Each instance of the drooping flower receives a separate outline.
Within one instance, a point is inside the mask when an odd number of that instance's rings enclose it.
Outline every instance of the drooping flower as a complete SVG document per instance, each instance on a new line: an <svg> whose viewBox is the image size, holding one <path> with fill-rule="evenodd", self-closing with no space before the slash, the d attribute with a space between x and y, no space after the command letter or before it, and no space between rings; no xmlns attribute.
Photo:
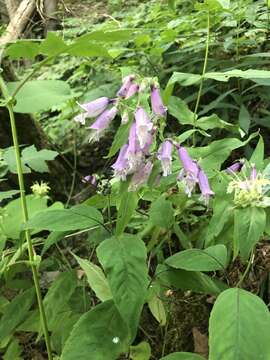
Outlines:
<svg viewBox="0 0 270 360"><path fill-rule="evenodd" d="M163 143L157 157L161 161L161 165L163 170L163 176L167 176L171 174L172 156L172 149L173 147L171 141L167 140L163 142Z"/></svg>
<svg viewBox="0 0 270 360"><path fill-rule="evenodd" d="M214 194L210 187L207 175L204 172L201 168L199 168L198 179L199 186L201 191L201 199L205 202L206 206L209 202L210 196L213 196Z"/></svg>
<svg viewBox="0 0 270 360"><path fill-rule="evenodd" d="M185 186L185 192L187 193L188 197L190 197L192 192L196 185L198 181L198 175L199 169L197 163L193 160L192 160L188 154L187 150L183 147L182 146L178 146L178 154L183 166L183 168L180 172L177 178L179 181L183 181Z"/></svg>
<svg viewBox="0 0 270 360"><path fill-rule="evenodd" d="M110 99L106 97L101 97L88 103L80 104L79 102L78 105L86 112L75 117L75 120L80 122L83 123L85 122L85 118L90 117L88 118L93 118L101 114L106 108L109 104L110 103Z"/></svg>
<svg viewBox="0 0 270 360"><path fill-rule="evenodd" d="M132 172L136 171L138 167L141 163L142 162L143 154L139 144L139 141L137 135L136 123L134 121L130 128L129 135L128 147L127 149L126 156L128 160L128 164L130 172Z"/></svg>
<svg viewBox="0 0 270 360"><path fill-rule="evenodd" d="M93 129L92 134L90 138L90 140L94 140L98 141L100 138L100 137L104 131L109 125L109 124L115 117L118 111L116 106L114 106L111 108L106 110L100 115L98 117L94 123L90 126L90 129Z"/></svg>
<svg viewBox="0 0 270 360"><path fill-rule="evenodd" d="M117 91L117 96L124 98L125 98L129 89L132 84L132 83L135 78L135 76L133 75L128 75L130 76L126 76L123 80L122 85L118 92Z"/></svg>
<svg viewBox="0 0 270 360"><path fill-rule="evenodd" d="M228 167L225 171L229 174L233 174L241 170L243 166L244 162L244 160L241 160L237 162Z"/></svg>
<svg viewBox="0 0 270 360"><path fill-rule="evenodd" d="M82 182L85 183L91 184L92 186L96 187L97 185L97 178L95 174L91 175L88 175L84 177L83 176Z"/></svg>
<svg viewBox="0 0 270 360"><path fill-rule="evenodd" d="M155 114L160 117L165 117L167 112L167 108L163 104L159 89L157 87L153 86L151 90L151 103L152 109Z"/></svg>
<svg viewBox="0 0 270 360"><path fill-rule="evenodd" d="M146 145L148 138L149 133L152 129L153 128L153 124L150 120L145 110L141 107L138 107L135 113L136 128L136 132L139 142L141 148L142 148Z"/></svg>
<svg viewBox="0 0 270 360"><path fill-rule="evenodd" d="M128 164L128 160L126 155L127 153L128 148L128 144L126 144L122 146L119 152L117 159L113 165L112 166L113 170L114 168L114 176L120 179L121 180L126 180L126 176L128 173L129 169Z"/></svg>
<svg viewBox="0 0 270 360"><path fill-rule="evenodd" d="M131 84L131 85L128 90L126 94L125 99L128 99L134 95L139 91L139 85L137 84Z"/></svg>
<svg viewBox="0 0 270 360"><path fill-rule="evenodd" d="M150 162L152 161L147 161L146 164L144 164L142 163L138 169L134 174L131 179L131 181L128 190L131 191L136 191L143 185L147 182L152 170L153 166L154 165Z"/></svg>
<svg viewBox="0 0 270 360"><path fill-rule="evenodd" d="M141 149L144 155L149 155L150 153L150 148L153 142L153 140L156 130L154 129L152 129L152 131L148 133L148 137L147 138L146 143L142 149Z"/></svg>

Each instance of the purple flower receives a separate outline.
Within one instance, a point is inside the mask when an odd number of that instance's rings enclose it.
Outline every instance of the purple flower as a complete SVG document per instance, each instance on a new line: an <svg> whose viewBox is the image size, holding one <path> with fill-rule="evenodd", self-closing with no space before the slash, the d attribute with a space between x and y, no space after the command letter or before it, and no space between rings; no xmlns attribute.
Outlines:
<svg viewBox="0 0 270 360"><path fill-rule="evenodd" d="M251 167L250 180L254 180L252 181L256 180L257 176L257 172L255 164L252 164Z"/></svg>
<svg viewBox="0 0 270 360"><path fill-rule="evenodd" d="M126 94L125 99L129 99L131 97L139 91L139 85L137 84L131 84L131 85L128 90Z"/></svg>
<svg viewBox="0 0 270 360"><path fill-rule="evenodd" d="M97 178L95 174L91 175L89 175L85 176L82 180L83 183L87 183L92 185L92 186L96 187L97 183Z"/></svg>
<svg viewBox="0 0 270 360"><path fill-rule="evenodd" d="M153 130L149 133L148 132L148 136L146 142L146 143L142 149L141 149L143 153L143 154L148 155L150 154L150 148L153 142L153 137L155 134L156 130L155 129L151 129Z"/></svg>
<svg viewBox="0 0 270 360"><path fill-rule="evenodd" d="M148 138L149 133L152 129L153 128L153 124L149 119L148 115L142 107L138 107L135 113L136 127L136 132L139 142L141 148L142 148L146 145Z"/></svg>
<svg viewBox="0 0 270 360"><path fill-rule="evenodd" d="M135 191L137 190L143 185L147 182L152 170L153 166L154 165L150 162L152 161L147 161L146 165L142 163L138 169L134 174L132 177L128 190L131 191Z"/></svg>
<svg viewBox="0 0 270 360"><path fill-rule="evenodd" d="M136 170L141 163L143 155L143 154L140 148L138 138L137 136L136 125L134 121L130 129L129 134L129 138L128 147L127 151L126 156L128 160L129 168L130 172L136 171Z"/></svg>
<svg viewBox="0 0 270 360"><path fill-rule="evenodd" d="M242 161L241 159L240 161L235 163L228 167L225 171L229 174L234 174L236 172L240 171L244 163L243 159Z"/></svg>
<svg viewBox="0 0 270 360"><path fill-rule="evenodd" d="M160 117L165 117L167 112L167 108L164 105L162 101L159 89L157 87L153 86L151 92L151 101L152 109L155 114Z"/></svg>
<svg viewBox="0 0 270 360"><path fill-rule="evenodd" d="M198 182L198 175L199 169L197 163L189 157L187 150L183 147L179 146L178 149L178 154L183 166L183 168L180 172L177 178L180 181L184 180L183 181L185 185L185 191L190 198L192 192L195 187L197 182Z"/></svg>
<svg viewBox="0 0 270 360"><path fill-rule="evenodd" d="M86 113L86 117L88 117L92 118L97 116L101 114L106 108L109 104L110 101L109 98L105 97L101 97L97 99L88 103L82 104L78 104Z"/></svg>
<svg viewBox="0 0 270 360"><path fill-rule="evenodd" d="M123 79L123 82L121 87L117 93L117 96L124 98L125 98L129 89L132 84L132 83L135 78L135 76L133 75L129 75Z"/></svg>
<svg viewBox="0 0 270 360"><path fill-rule="evenodd" d="M120 179L121 180L126 180L126 176L128 172L128 160L126 156L128 148L128 145L126 144L121 147L119 154L116 161L112 166L112 167L114 170L114 176Z"/></svg>
<svg viewBox="0 0 270 360"><path fill-rule="evenodd" d="M115 117L118 111L116 106L106 110L100 115L98 117L96 120L90 127L93 131L93 133L90 139L90 140L94 140L98 141L101 135L104 131L109 125L109 124Z"/></svg>
<svg viewBox="0 0 270 360"><path fill-rule="evenodd" d="M158 154L158 158L161 162L162 167L163 171L163 176L167 176L171 174L172 156L172 144L169 140L165 140L167 141L164 141Z"/></svg>
<svg viewBox="0 0 270 360"><path fill-rule="evenodd" d="M214 195L214 193L211 189L209 184L208 179L206 175L202 169L200 167L198 175L199 186L201 191L201 199L203 199L206 205L207 204L209 203L210 196Z"/></svg>

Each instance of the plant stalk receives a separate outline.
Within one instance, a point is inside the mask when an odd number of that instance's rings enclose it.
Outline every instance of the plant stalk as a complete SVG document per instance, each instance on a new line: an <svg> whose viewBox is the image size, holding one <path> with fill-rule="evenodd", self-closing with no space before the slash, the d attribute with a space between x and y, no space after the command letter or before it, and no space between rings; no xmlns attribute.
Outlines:
<svg viewBox="0 0 270 360"><path fill-rule="evenodd" d="M13 108L13 104L14 98L10 97L5 83L2 77L0 77L0 88L4 97L7 102L6 105L9 113L12 136L15 153L16 163L20 193L21 205L23 216L24 223L28 221L28 213L26 199L24 182L23 173L18 140L16 125ZM31 237L29 230L24 230L25 236L27 242L29 261L31 266L36 294L40 316L42 326L48 355L48 360L52 360L53 359L51 347L46 316L42 300L41 290L39 284L39 279L37 266L35 262L35 253Z"/></svg>
<svg viewBox="0 0 270 360"><path fill-rule="evenodd" d="M207 36L206 41L205 54L203 68L200 83L199 89L195 106L194 113L194 124L193 128L196 128L197 115L198 109L200 102L203 86L204 77L206 72L207 67L209 50L210 36L210 11L208 11L207 16ZM193 146L197 145L196 144L196 135L194 131L193 136Z"/></svg>

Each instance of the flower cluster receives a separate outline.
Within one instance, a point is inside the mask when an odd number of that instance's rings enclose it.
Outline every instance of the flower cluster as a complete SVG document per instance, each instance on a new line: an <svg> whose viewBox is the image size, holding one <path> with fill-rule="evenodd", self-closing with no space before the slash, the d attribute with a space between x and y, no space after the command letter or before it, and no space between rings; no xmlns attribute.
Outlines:
<svg viewBox="0 0 270 360"><path fill-rule="evenodd" d="M124 181L130 176L130 180L129 191L136 191L147 182L153 167L153 159L156 155L161 164L163 176L169 176L172 172L172 154L174 146L177 148L178 154L182 164L182 169L176 179L183 183L187 194L189 197L198 183L201 193L201 199L207 204L210 197L214 194L209 185L208 178L197 162L191 159L186 149L180 145L174 143L173 139L165 139L158 150L157 154L151 154L151 147L154 142L157 130L158 120L164 118L167 113L167 109L164 105L161 97L158 84L152 79L145 79L138 85L135 75L129 75L123 79L123 82L114 99L110 99L103 97L85 104L80 105L85 112L76 116L75 120L85 125L87 118L98 117L90 127L92 132L91 139L98 140L121 108L122 120L122 124L127 124L131 118L129 116L130 106L125 107L125 101L137 94L138 98L137 104L133 110L133 118L130 124L129 133L127 141L121 148L119 152L116 160L112 166L115 178ZM139 102L149 85L150 89L151 114L146 110L145 101ZM143 98L148 98L149 94Z"/></svg>
<svg viewBox="0 0 270 360"><path fill-rule="evenodd" d="M266 179L261 172L258 172L254 164L250 165L249 170L249 174L248 178L242 170L244 166L244 161L242 160L234 164L225 170L226 172L232 175L234 179L230 181L227 189L227 193L234 193L234 203L236 206L243 207L251 206L266 207L270 205L270 198L265 194L269 189L270 183L269 179ZM236 173L242 171L238 176L237 174Z"/></svg>
<svg viewBox="0 0 270 360"><path fill-rule="evenodd" d="M50 187L48 184L48 183L41 181L41 183L35 182L31 187L31 189L33 193L36 197L43 197L47 196L51 188Z"/></svg>

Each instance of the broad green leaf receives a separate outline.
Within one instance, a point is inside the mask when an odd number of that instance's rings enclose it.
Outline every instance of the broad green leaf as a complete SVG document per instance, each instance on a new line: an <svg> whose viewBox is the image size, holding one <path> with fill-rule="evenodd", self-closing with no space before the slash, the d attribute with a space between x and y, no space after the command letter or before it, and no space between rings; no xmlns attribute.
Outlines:
<svg viewBox="0 0 270 360"><path fill-rule="evenodd" d="M7 191L1 191L0 194L0 201L2 201L2 200L11 198L15 195L21 192L18 190L9 190Z"/></svg>
<svg viewBox="0 0 270 360"><path fill-rule="evenodd" d="M148 282L146 260L146 248L144 242L134 235L124 234L123 235L106 240L101 243L97 249L97 255L99 260L103 267L107 277L115 303L121 315L128 325L133 340L135 336L140 316L145 300Z"/></svg>
<svg viewBox="0 0 270 360"><path fill-rule="evenodd" d="M60 52L64 52L64 51L67 47L67 46L63 40L53 32L48 32L46 39L41 42L39 50L39 53L44 54L50 56L56 55Z"/></svg>
<svg viewBox="0 0 270 360"><path fill-rule="evenodd" d="M42 249L41 256L43 256L48 249L53 245L57 243L59 241L65 237L69 232L59 231L54 231L50 233L46 239L45 239L43 248Z"/></svg>
<svg viewBox="0 0 270 360"><path fill-rule="evenodd" d="M193 125L194 123L194 113L191 111L189 109L185 102L179 98L172 96L171 96L169 100L168 107L169 113L179 120L180 124L187 125Z"/></svg>
<svg viewBox="0 0 270 360"><path fill-rule="evenodd" d="M111 58L111 57L108 52L107 49L100 45L99 45L85 41L77 40L64 51L70 55L75 56L97 57L106 57Z"/></svg>
<svg viewBox="0 0 270 360"><path fill-rule="evenodd" d="M79 264L80 266L84 271L87 277L88 282L91 288L95 293L98 298L102 301L105 301L111 299L112 297L111 291L106 278L101 268L93 263L87 260L81 258L73 254L73 255Z"/></svg>
<svg viewBox="0 0 270 360"><path fill-rule="evenodd" d="M160 197L160 198L153 202L151 205L149 213L149 220L153 225L164 228L169 228L173 225L174 219L174 211L171 202L167 200L162 197Z"/></svg>
<svg viewBox="0 0 270 360"><path fill-rule="evenodd" d="M19 344L17 340L18 339L15 339L11 341L11 342L8 346L7 350L6 350L4 355L3 356L3 360L19 360L24 359L21 357L22 349Z"/></svg>
<svg viewBox="0 0 270 360"><path fill-rule="evenodd" d="M144 341L135 346L131 346L130 349L130 359L135 360L149 360L151 356L151 349L150 345L146 342Z"/></svg>
<svg viewBox="0 0 270 360"><path fill-rule="evenodd" d="M67 272L60 273L54 281L50 287L43 301L45 310L47 316L49 329L52 330L57 323L59 319L59 315L69 310L68 304L67 304L77 285L77 279L75 271L65 271Z"/></svg>
<svg viewBox="0 0 270 360"><path fill-rule="evenodd" d="M107 301L98 305L81 317L74 327L70 335L65 344L60 360L84 360L90 358L97 360L117 360L121 353L127 352L129 343L128 334L128 329L112 300Z"/></svg>
<svg viewBox="0 0 270 360"><path fill-rule="evenodd" d="M12 301L6 306L5 305L5 310L3 315L0 320L0 343L15 330L17 326L24 320L27 315L28 311L33 303L35 297L35 293L34 288L31 288L14 297Z"/></svg>
<svg viewBox="0 0 270 360"><path fill-rule="evenodd" d="M154 317L159 323L162 327L163 326L166 324L166 320L167 318L165 308L163 303L161 299L160 298L159 294L154 292L150 298L148 299L148 303L149 309Z"/></svg>
<svg viewBox="0 0 270 360"><path fill-rule="evenodd" d="M84 41L82 42L89 41L93 41L92 40L104 42L126 41L130 40L134 34L134 30L132 29L114 29L110 30L104 30L106 31L100 30L91 32L87 34L81 36L78 40L79 41Z"/></svg>
<svg viewBox="0 0 270 360"><path fill-rule="evenodd" d="M239 115L238 119L239 125L243 131L247 134L249 132L250 124L251 120L250 115L246 107L242 104L240 108Z"/></svg>
<svg viewBox="0 0 270 360"><path fill-rule="evenodd" d="M166 286L171 287L185 291L191 290L200 293L217 295L227 288L227 285L206 275L202 273L170 268L163 265L158 267L156 273L157 277L160 281L162 285Z"/></svg>
<svg viewBox="0 0 270 360"><path fill-rule="evenodd" d="M226 266L227 254L227 248L223 245L214 245L203 250L199 249L188 249L177 253L171 256L165 260L165 263L171 267L178 269L181 269L189 271L209 271L224 270Z"/></svg>
<svg viewBox="0 0 270 360"><path fill-rule="evenodd" d="M177 353L172 353L166 356L161 358L160 360L204 360L204 358L199 355L191 353L183 352L175 352Z"/></svg>
<svg viewBox="0 0 270 360"><path fill-rule="evenodd" d="M71 91L69 86L66 81L54 80L33 80L27 82L21 89L16 96L16 104L13 111L20 113L33 113L48 110L52 107L59 104L63 103L72 97ZM12 93L20 83L18 82L8 82L7 85L10 93Z"/></svg>
<svg viewBox="0 0 270 360"><path fill-rule="evenodd" d="M266 214L264 209L254 206L250 206L245 208L239 208L234 210L234 257L236 257L239 251L241 257L246 260L248 259L249 255L253 248L260 239L264 231L266 223Z"/></svg>
<svg viewBox="0 0 270 360"><path fill-rule="evenodd" d="M131 219L138 204L139 198L137 192L132 192L127 190L128 185L128 181L122 185L122 189L120 191L120 203L117 215L116 230L116 235L121 235L124 231L130 220Z"/></svg>
<svg viewBox="0 0 270 360"><path fill-rule="evenodd" d="M8 46L7 51L6 49L5 55L9 56L12 59L21 59L19 58L28 59L34 59L39 53L39 44L40 43L27 40L17 40L16 42Z"/></svg>
<svg viewBox="0 0 270 360"><path fill-rule="evenodd" d="M208 130L218 128L224 128L230 130L232 129L233 125L219 118L216 114L212 114L212 115L204 117L202 117L197 120L195 125L200 128L204 130Z"/></svg>
<svg viewBox="0 0 270 360"><path fill-rule="evenodd" d="M215 303L210 317L209 336L209 341L210 351L209 360L247 360L260 359L265 360L270 358L270 344L269 340L270 322L269 310L262 300L258 297L244 290L237 288L233 288L225 291L219 296Z"/></svg>
<svg viewBox="0 0 270 360"><path fill-rule="evenodd" d="M39 172L49 172L49 169L45 161L49 161L54 160L58 153L55 151L44 149L38 151L35 146L36 145L32 145L32 146L24 148L21 155L22 157L22 161L24 165L29 167L33 170Z"/></svg>
<svg viewBox="0 0 270 360"><path fill-rule="evenodd" d="M259 140L254 151L253 152L249 160L250 162L250 164L255 164L257 170L262 170L264 166L264 152L265 154L264 147L264 141L262 136L260 134L259 139Z"/></svg>
<svg viewBox="0 0 270 360"><path fill-rule="evenodd" d="M5 215L2 221L2 229L7 238L14 239L19 239L21 231L22 231L23 217L21 206L21 202L20 198L18 198L9 202L5 207ZM28 214L30 219L38 213L45 210L47 207L47 199L45 198L36 197L33 195L26 195L26 199L28 210Z"/></svg>
<svg viewBox="0 0 270 360"><path fill-rule="evenodd" d="M41 212L28 221L25 225L25 229L35 229L55 231L70 231L74 230L90 228L94 226L99 225L103 223L103 218L100 212L93 207L89 206L83 204L75 206L69 209L49 210Z"/></svg>

